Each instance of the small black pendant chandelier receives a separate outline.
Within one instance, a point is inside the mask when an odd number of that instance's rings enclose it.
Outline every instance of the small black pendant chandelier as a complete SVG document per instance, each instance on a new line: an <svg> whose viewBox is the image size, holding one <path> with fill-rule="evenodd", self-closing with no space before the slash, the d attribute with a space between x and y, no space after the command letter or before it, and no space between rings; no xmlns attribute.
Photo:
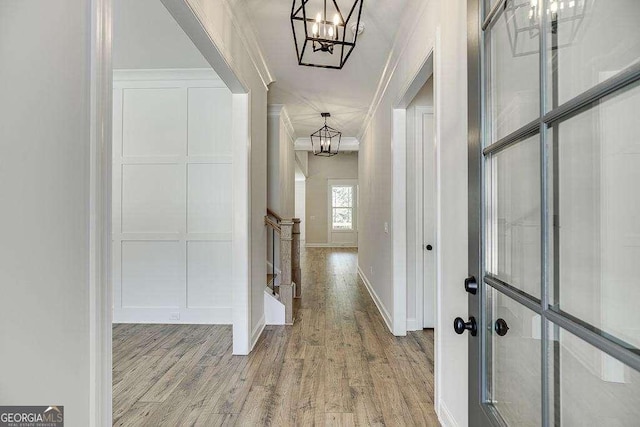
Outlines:
<svg viewBox="0 0 640 427"><path fill-rule="evenodd" d="M310 135L311 141L314 156L321 156L330 157L338 154L341 138L341 132L338 131L332 128L327 125L327 117L331 117L330 113L321 113L321 115L325 121L325 125L315 132Z"/></svg>
<svg viewBox="0 0 640 427"><path fill-rule="evenodd" d="M346 19L338 5L337 0L293 0L291 15L291 22L299 65L335 69L341 69L344 65L355 47L358 35L362 30L360 19L364 0L347 0L353 3L348 11Z"/></svg>

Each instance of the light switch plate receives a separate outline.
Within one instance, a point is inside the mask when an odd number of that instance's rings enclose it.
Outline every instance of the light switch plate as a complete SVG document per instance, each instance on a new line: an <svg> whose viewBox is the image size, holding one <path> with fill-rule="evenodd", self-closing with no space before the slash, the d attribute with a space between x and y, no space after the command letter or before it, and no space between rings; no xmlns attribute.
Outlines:
<svg viewBox="0 0 640 427"><path fill-rule="evenodd" d="M384 225L384 232L388 234L389 233L389 229L388 222L385 222Z"/></svg>

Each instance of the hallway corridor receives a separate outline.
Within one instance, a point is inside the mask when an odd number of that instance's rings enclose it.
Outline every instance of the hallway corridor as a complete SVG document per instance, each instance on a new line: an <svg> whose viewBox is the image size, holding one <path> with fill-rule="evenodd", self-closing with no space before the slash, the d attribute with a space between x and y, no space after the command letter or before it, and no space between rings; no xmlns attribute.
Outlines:
<svg viewBox="0 0 640 427"><path fill-rule="evenodd" d="M410 332L406 337L392 337L356 271L357 253L356 249L323 248L303 248L301 258L303 277L302 300L297 300L294 327L268 326L250 356L231 356L231 326L187 325L113 325L113 419L116 426L200 425L205 426L232 425L242 426L345 425L397 425L438 426L433 406L433 331Z"/></svg>

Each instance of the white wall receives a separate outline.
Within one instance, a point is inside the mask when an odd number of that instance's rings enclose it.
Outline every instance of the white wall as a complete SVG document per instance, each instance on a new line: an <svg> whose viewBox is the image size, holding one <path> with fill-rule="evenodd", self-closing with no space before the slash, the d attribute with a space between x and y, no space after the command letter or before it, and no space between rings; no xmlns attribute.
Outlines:
<svg viewBox="0 0 640 427"><path fill-rule="evenodd" d="M295 207L295 191L294 187L296 163L295 159L294 144L295 139L292 126L284 105L269 105L267 119L267 207L284 218L293 218ZM277 275L280 271L280 240L278 234L268 228L267 243L267 267L270 273L274 264Z"/></svg>
<svg viewBox="0 0 640 427"><path fill-rule="evenodd" d="M380 96L374 100L363 136L359 154L360 216L359 269L366 277L377 300L394 320L394 306L405 305L406 301L394 301L392 230L385 234L384 223L392 224L392 194L392 110L415 76L433 48L435 57L434 67L436 126L437 142L439 146L438 166L439 206L437 219L440 230L435 247L440 249L438 256L439 288L437 297L439 301L438 325L442 325L436 336L436 408L443 424L467 425L467 395L460 390L467 390L467 336L456 336L450 325L455 316L464 316L467 312L467 296L462 286L467 270L467 172L466 3L441 0L422 3L420 10L409 9L400 25L403 30L398 37L397 48L392 53L381 80Z"/></svg>
<svg viewBox="0 0 640 427"><path fill-rule="evenodd" d="M307 151L296 151L295 154L296 158L296 162L300 169L300 172L306 177L308 174L308 162L309 152Z"/></svg>
<svg viewBox="0 0 640 427"><path fill-rule="evenodd" d="M308 155L308 176L306 182L306 244L328 244L328 179L358 179L358 152L340 152L337 156L327 157Z"/></svg>
<svg viewBox="0 0 640 427"><path fill-rule="evenodd" d="M284 218L290 218L294 216L295 198L294 182L295 178L295 168L296 164L294 146L295 138L292 126L286 110L283 105L270 105L268 109L267 133L267 162L268 176L267 203L269 208Z"/></svg>
<svg viewBox="0 0 640 427"><path fill-rule="evenodd" d="M280 204L280 169L279 165L280 161L280 120L279 113L272 113L270 110L267 119L267 207L279 214Z"/></svg>
<svg viewBox="0 0 640 427"><path fill-rule="evenodd" d="M179 70L124 70L114 72L113 119L113 244L112 251L114 302L114 322L232 324L232 189L233 165L231 131L231 92L211 69Z"/></svg>
<svg viewBox="0 0 640 427"><path fill-rule="evenodd" d="M152 69L175 68L208 68L210 65L159 0L113 0L113 69Z"/></svg>
<svg viewBox="0 0 640 427"><path fill-rule="evenodd" d="M0 157L0 179L2 239L0 246L0 367L0 401L2 405L65 405L66 426L90 425L91 392L90 331L90 139L90 2L75 0L52 1L0 1Z"/></svg>
<svg viewBox="0 0 640 427"><path fill-rule="evenodd" d="M280 123L280 167L281 171L280 192L280 210L285 217L294 217L295 209L295 168L296 164L295 159L294 142L295 140L292 127L286 114L281 114Z"/></svg>
<svg viewBox="0 0 640 427"><path fill-rule="evenodd" d="M0 315L0 341L11 344L0 352L0 366L7 367L0 376L0 401L4 404L53 403L65 405L66 423L71 426L95 425L97 420L110 420L108 358L104 362L97 342L95 332L101 328L99 297L108 302L109 291L96 287L96 278L101 276L99 257L101 231L89 227L100 221L101 193L92 198L90 189L99 187L99 177L90 173L105 165L98 162L103 149L101 137L110 138L110 129L101 129L99 100L104 82L95 77L106 70L88 67L101 65L91 47L99 45L109 51L110 43L101 44L104 34L99 28L110 28L109 18L95 22L102 10L108 18L109 3L64 0L53 2L23 0L0 2L0 83L3 92L0 101L0 187L3 203L0 220L9 227L4 228L0 248L0 281L3 287ZM234 111L241 110L244 99L250 99L250 113L246 128L233 130L239 135L249 132L246 145L240 151L251 149L251 194L248 203L252 211L248 233L254 264L246 267L251 276L250 295L234 292L247 300L246 311L237 313L240 318L248 317L256 338L264 323L263 311L265 240L263 217L266 206L266 88L271 79L265 67L257 62L229 11L221 2L197 3L192 3L210 35L205 41L214 40L238 79L226 70L221 76L234 93ZM217 65L222 64L211 49L204 57ZM237 352L248 351L249 339L246 345L233 348ZM234 231L248 225L234 223ZM100 400L106 413L94 405Z"/></svg>

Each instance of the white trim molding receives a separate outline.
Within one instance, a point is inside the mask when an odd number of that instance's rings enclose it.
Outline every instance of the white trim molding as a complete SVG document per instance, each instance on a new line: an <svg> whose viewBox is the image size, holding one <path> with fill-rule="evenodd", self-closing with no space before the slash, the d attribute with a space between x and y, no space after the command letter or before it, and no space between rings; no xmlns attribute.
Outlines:
<svg viewBox="0 0 640 427"><path fill-rule="evenodd" d="M407 332L407 274L406 243L407 239L406 220L406 205L407 201L406 182L406 109L394 109L392 117L392 140L391 144L392 160L392 223L393 283L393 333L397 336L404 336Z"/></svg>
<svg viewBox="0 0 640 427"><path fill-rule="evenodd" d="M305 243L305 247L308 248L356 248L359 246L348 243L341 244L339 243Z"/></svg>
<svg viewBox="0 0 640 427"><path fill-rule="evenodd" d="M360 140L358 138L350 137L342 137L339 148L340 152L345 151L359 151ZM296 151L313 151L310 137L300 137L295 140L294 147Z"/></svg>
<svg viewBox="0 0 640 427"><path fill-rule="evenodd" d="M288 135L292 141L296 141L295 131L285 105L281 104L269 104L267 108L267 116L279 116L283 121L286 131Z"/></svg>
<svg viewBox="0 0 640 427"><path fill-rule="evenodd" d="M250 349L253 350L260 337L266 326L265 316L263 315L260 320L256 326L253 330L251 336L251 344Z"/></svg>
<svg viewBox="0 0 640 427"><path fill-rule="evenodd" d="M232 207L234 214L232 222L232 285L233 289L232 304L233 330L233 354L240 355L249 354L254 344L251 338L251 304L251 220L250 216L251 202L251 193L250 188L251 178L250 157L251 153L250 136L250 94L234 93L232 97L232 130L233 148Z"/></svg>
<svg viewBox="0 0 640 427"><path fill-rule="evenodd" d="M160 81L173 80L206 80L210 85L212 80L219 82L219 87L228 88L219 76L210 68L188 68L184 69L113 69L113 77L114 81L145 81L156 80Z"/></svg>
<svg viewBox="0 0 640 427"><path fill-rule="evenodd" d="M414 278L416 291L415 298L415 308L416 312L415 321L415 329L410 329L408 324L408 330L422 330L425 326L425 304L424 291L425 285L424 264L425 260L424 237L424 174L420 177L416 177L415 192L413 196L415 199L415 217L407 219L414 222L414 228L418 237L415 241L415 246L413 250L415 254L415 269L408 266L412 273ZM424 141L423 125L422 114L433 114L435 109L431 106L417 106L415 109L415 127L413 130L416 134L414 141L415 145L414 150L415 156L414 165L415 171L424 171L429 169L424 167L424 153L423 149ZM437 213L438 206L434 202L433 206L434 222L434 240L436 232L435 216ZM437 172L437 168L433 176L434 196L437 196L436 178ZM435 119L434 124L433 144L435 147ZM434 154L434 162L432 166L435 170L436 166L435 152ZM434 261L434 266L437 273L437 263ZM434 309L436 304L434 291ZM436 253L440 247L436 246ZM437 287L437 282L433 284Z"/></svg>
<svg viewBox="0 0 640 427"><path fill-rule="evenodd" d="M224 67L234 71L230 73L225 72L221 77L233 92L237 94L237 81L242 82L242 86L247 87L245 78L237 75L238 67L234 66L234 62L228 48L225 44L221 34L205 27L202 23L207 14L202 8L198 2L191 0L161 0L162 2L198 48L200 48L202 42L206 40L216 46L218 53L214 55L209 55L201 50L204 56L214 69L219 70L216 64L224 63ZM235 31L266 90L268 90L268 85L274 81L273 77L260 44L250 21L244 12L232 6L228 0L221 1L225 16L230 22L227 28ZM200 31L187 32L187 26L193 28L200 25Z"/></svg>
<svg viewBox="0 0 640 427"><path fill-rule="evenodd" d="M111 49L112 9L112 0L91 0L90 81L90 162L89 171L90 175L89 190L90 203L89 242L89 324L90 335L89 410L90 424L96 426L110 426L112 419L112 304L111 267L111 179L112 157L111 153L112 113L112 53Z"/></svg>
<svg viewBox="0 0 640 427"><path fill-rule="evenodd" d="M393 321L391 316L381 300L373 288L371 284L361 268L359 264L357 267L357 271L371 297L379 311L386 325L391 333L393 334Z"/></svg>
<svg viewBox="0 0 640 427"><path fill-rule="evenodd" d="M268 90L268 85L275 80L271 72L262 47L257 36L252 22L246 14L245 9L247 5L243 2L232 2L235 4L241 3L241 7L234 7L229 0L222 0L227 8L232 22L229 24L239 29L238 34L246 50L266 89Z"/></svg>
<svg viewBox="0 0 640 427"><path fill-rule="evenodd" d="M459 424L455 421L455 419L452 415L443 401L439 401L436 410L438 420L443 427L458 427Z"/></svg>
<svg viewBox="0 0 640 427"><path fill-rule="evenodd" d="M225 83L232 93L247 93L248 87L246 77L238 74L238 68L231 59L231 56L220 35L209 26L205 25L207 15L198 3L192 0L160 0L178 24L192 41L207 61ZM265 84L264 76L261 75L262 81L266 88L269 83Z"/></svg>
<svg viewBox="0 0 640 427"><path fill-rule="evenodd" d="M406 323L407 331L418 331L423 329L416 318L417 317L413 317L411 318L407 318Z"/></svg>

